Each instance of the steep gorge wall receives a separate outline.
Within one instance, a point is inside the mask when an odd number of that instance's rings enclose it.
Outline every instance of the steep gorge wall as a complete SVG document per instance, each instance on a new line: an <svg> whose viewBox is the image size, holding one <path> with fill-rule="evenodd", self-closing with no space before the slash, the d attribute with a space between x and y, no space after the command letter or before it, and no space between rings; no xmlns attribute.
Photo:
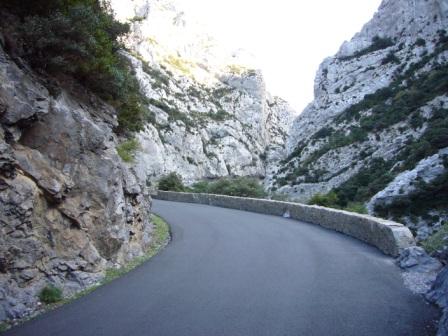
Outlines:
<svg viewBox="0 0 448 336"><path fill-rule="evenodd" d="M49 283L64 289L64 295L70 295L91 285L103 277L106 268L122 264L134 257L142 254L151 242L152 225L150 215L151 200L144 183L138 180L131 168L122 163L116 151L117 139L112 130L117 123L114 110L80 88L76 95L62 89L52 94L42 84L44 79L35 75L19 58L17 65L4 51L0 42L0 320L20 318L30 313L37 307L39 291Z"/></svg>
<svg viewBox="0 0 448 336"><path fill-rule="evenodd" d="M402 221L421 233L418 238L425 239L432 231L432 227L438 228L448 217L446 203L446 189L448 133L448 65L448 0L413 1L401 0L384 0L372 20L348 42L344 43L336 55L325 60L320 66L315 81L315 99L294 122L288 140L288 158L282 162L270 188L300 201L307 201L317 193L325 194L333 190L337 193L341 206L354 202L367 202L376 194L369 206L370 212ZM421 166L435 167L423 174ZM431 192L435 195L429 203L427 199Z"/></svg>
<svg viewBox="0 0 448 336"><path fill-rule="evenodd" d="M242 56L221 48L219 43L205 33L203 28L189 18L186 12L178 7L181 3L169 0L140 0L134 2L123 11L120 1L111 2L121 21L131 20L132 33L125 42L132 51L131 58L152 115L144 130L137 137L141 145L141 150L136 157L137 171L140 177L152 183L162 175L175 171L180 174L187 184L205 178L217 178L227 176L272 176L279 160L285 157L285 145L294 112L287 102L277 97L272 97L266 89L266 84L260 71L252 69Z"/></svg>

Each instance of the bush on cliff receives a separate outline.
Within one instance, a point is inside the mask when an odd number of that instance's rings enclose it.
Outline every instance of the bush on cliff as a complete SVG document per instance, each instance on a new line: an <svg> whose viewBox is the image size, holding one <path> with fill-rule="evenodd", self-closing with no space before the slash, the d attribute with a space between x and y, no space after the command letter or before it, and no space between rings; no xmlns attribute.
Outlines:
<svg viewBox="0 0 448 336"><path fill-rule="evenodd" d="M119 130L123 132L141 130L146 113L144 99L139 91L139 85L126 58L120 54L120 49L125 48L119 39L130 31L129 25L121 23L114 19L112 9L107 1L99 0L46 0L42 1L6 0L0 4L0 9L4 8L20 17L21 23L17 33L22 45L20 56L24 57L34 69L46 72L56 76L67 75L72 77L112 105L118 110Z"/></svg>
<svg viewBox="0 0 448 336"><path fill-rule="evenodd" d="M120 156L122 160L129 163L134 161L135 155L137 151L140 147L138 140L134 139L130 139L123 142L118 146L117 147L117 152L119 156Z"/></svg>
<svg viewBox="0 0 448 336"><path fill-rule="evenodd" d="M173 172L159 179L158 184L158 189L163 191L167 191L184 192L186 189L183 183L181 178L177 173Z"/></svg>

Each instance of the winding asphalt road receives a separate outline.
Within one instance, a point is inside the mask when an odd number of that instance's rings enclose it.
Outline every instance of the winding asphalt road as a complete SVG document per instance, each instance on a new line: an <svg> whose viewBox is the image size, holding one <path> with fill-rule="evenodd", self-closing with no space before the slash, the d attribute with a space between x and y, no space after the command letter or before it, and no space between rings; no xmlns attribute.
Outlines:
<svg viewBox="0 0 448 336"><path fill-rule="evenodd" d="M168 247L150 261L119 279L70 304L43 315L15 329L10 330L6 335L53 336L149 335L154 336L264 336L288 335L301 336L339 335L343 336L432 335L437 310L405 288L399 270L390 258L384 256L378 250L353 239L317 226L277 217L201 205L154 201L154 211L164 217L171 226L173 238Z"/></svg>

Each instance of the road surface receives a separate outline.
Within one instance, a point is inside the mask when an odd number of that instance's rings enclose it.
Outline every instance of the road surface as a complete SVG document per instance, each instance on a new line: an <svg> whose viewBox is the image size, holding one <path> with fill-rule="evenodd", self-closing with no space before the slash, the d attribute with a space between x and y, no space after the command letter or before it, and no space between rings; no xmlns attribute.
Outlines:
<svg viewBox="0 0 448 336"><path fill-rule="evenodd" d="M288 336L339 335L343 336L432 335L434 331L434 321L438 316L437 310L405 288L399 270L390 258L383 255L376 249L344 235L316 226L278 217L194 204L154 201L154 211L164 217L171 226L173 237L172 242L158 255L140 267L117 280L72 303L50 312L9 331L6 335L53 336L112 336L116 335L187 336Z"/></svg>

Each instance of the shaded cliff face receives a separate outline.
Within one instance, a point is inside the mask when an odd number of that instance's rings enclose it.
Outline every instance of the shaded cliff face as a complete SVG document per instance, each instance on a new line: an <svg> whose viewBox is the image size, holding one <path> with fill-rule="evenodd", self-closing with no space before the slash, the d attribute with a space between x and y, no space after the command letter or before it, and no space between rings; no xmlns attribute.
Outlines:
<svg viewBox="0 0 448 336"><path fill-rule="evenodd" d="M336 55L325 60L320 66L315 81L315 99L294 122L288 140L288 158L283 161L271 187L301 201L308 201L315 193L326 193L335 189L342 207L350 202L367 202L377 193L384 189L389 191L378 194L369 205L370 212L394 217L409 223L411 215L420 216L435 210L433 224L438 225L442 222L447 207L440 203L425 204L425 209L419 214L412 210L420 196L436 181L440 185L447 168L433 170L434 174L424 178L424 184L418 183L420 174L416 172L402 174L423 165L427 158L437 166L446 160L447 135L448 83L448 41L446 28L448 24L448 0L415 1L395 0L385 0L371 21L350 41L344 43ZM412 176L416 188L394 188L398 191L392 196L392 185L400 185L405 175L407 180ZM446 198L446 186L435 193ZM391 201L393 197L401 198L402 204ZM393 203L395 207L386 209L383 205Z"/></svg>
<svg viewBox="0 0 448 336"><path fill-rule="evenodd" d="M209 36L205 34L203 28L189 19L185 12L178 8L180 4L168 0L146 1L134 1L125 11L119 1L114 1L113 6L120 19L132 21L132 33L126 42L135 55L130 55L143 90L148 99L148 104L153 119L138 136L142 148L137 157L137 171L140 177L149 181L156 180L162 175L174 171L180 174L187 184L199 179L227 176L249 176L270 177L275 171L278 160L285 157L285 142L294 112L286 102L267 93L261 72L251 69L243 53L224 50Z"/></svg>
<svg viewBox="0 0 448 336"><path fill-rule="evenodd" d="M74 96L63 90L53 95L40 83L40 79L22 63L20 67L5 54L0 43L0 316L0 320L19 318L32 311L37 306L39 290L50 283L64 289L64 294L71 294L87 287L102 278L107 267L123 263L134 257L142 254L151 241L152 225L149 218L150 198L134 173L122 163L115 150L117 140L112 130L116 123L115 111L85 92Z"/></svg>

